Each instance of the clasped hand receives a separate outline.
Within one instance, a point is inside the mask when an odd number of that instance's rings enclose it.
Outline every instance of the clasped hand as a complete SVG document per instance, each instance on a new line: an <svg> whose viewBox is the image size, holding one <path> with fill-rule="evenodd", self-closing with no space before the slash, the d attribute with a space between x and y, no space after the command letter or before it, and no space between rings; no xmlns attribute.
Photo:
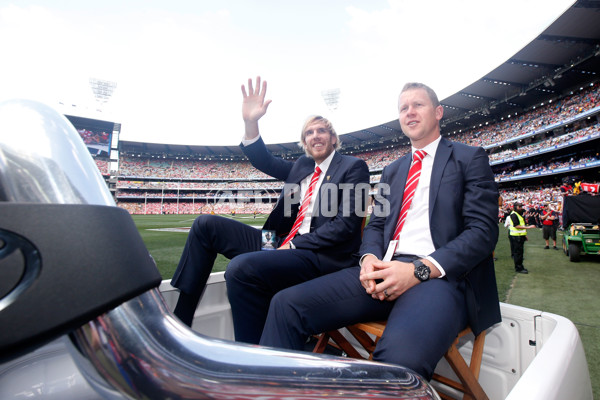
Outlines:
<svg viewBox="0 0 600 400"><path fill-rule="evenodd" d="M363 259L360 274L360 280L362 285L365 289L367 294L369 294L375 299L393 301L409 289L419 283L414 274L414 267L412 263L397 261L382 261L371 255L368 255Z"/></svg>

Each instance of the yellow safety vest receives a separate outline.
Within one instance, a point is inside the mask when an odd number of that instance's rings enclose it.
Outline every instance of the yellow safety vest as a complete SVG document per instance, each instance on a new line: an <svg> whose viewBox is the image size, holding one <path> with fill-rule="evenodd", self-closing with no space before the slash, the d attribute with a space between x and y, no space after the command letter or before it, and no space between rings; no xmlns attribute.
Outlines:
<svg viewBox="0 0 600 400"><path fill-rule="evenodd" d="M525 221L523 217L514 211L509 215L510 220L509 225L509 235L512 236L524 236L528 235L526 229L518 229L514 227L513 221L511 217L512 214L514 214L518 217L519 223L517 226L525 226Z"/></svg>

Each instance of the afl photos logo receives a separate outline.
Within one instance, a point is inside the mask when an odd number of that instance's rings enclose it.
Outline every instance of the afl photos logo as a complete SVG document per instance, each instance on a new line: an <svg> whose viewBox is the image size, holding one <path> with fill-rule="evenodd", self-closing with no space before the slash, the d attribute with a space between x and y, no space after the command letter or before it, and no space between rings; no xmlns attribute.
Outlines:
<svg viewBox="0 0 600 400"><path fill-rule="evenodd" d="M15 233L0 229L0 312L16 301L23 292L24 292L33 284L40 273L41 267L41 260L39 252L32 243L25 238Z"/></svg>

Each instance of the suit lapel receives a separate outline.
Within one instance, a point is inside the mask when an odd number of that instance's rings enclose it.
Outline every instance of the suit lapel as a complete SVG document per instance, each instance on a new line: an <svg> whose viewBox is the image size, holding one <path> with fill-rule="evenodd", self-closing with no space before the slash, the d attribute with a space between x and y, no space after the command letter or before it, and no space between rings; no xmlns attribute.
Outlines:
<svg viewBox="0 0 600 400"><path fill-rule="evenodd" d="M300 192L300 185L302 180L314 172L314 161L313 159L303 156L297 160L288 177L285 182L285 184L297 184L297 191ZM278 202L275 208L277 208L283 201L285 193L282 191L278 200ZM296 209L292 216L295 218L295 214L298 210Z"/></svg>
<svg viewBox="0 0 600 400"><path fill-rule="evenodd" d="M406 156L402 158L397 171L397 175L390 181L391 189L391 193L398 191L399 196L390 196L391 201L390 206L390 217L387 222L385 236L390 240L396 225L402 202L403 194L411 162L412 154L410 151ZM438 196L444 170L452 152L451 142L442 138L436 152L431 174L429 200L429 217L431 222L434 206Z"/></svg>
<svg viewBox="0 0 600 400"><path fill-rule="evenodd" d="M312 216L321 216L321 213L314 213L320 203L320 199L323 187L323 185L327 183L338 182L336 179L336 174L342 161L342 157L339 153L335 152L333 157L323 179L322 183L317 194L315 201Z"/></svg>
<svg viewBox="0 0 600 400"><path fill-rule="evenodd" d="M291 193L286 193L283 189L274 208L265 222L263 229L269 229L276 230L277 235L287 234L290 230L298 212L300 203L293 204L291 208L291 214L288 218L284 215L285 211L283 208L285 203L284 198L286 195L291 197ZM305 156L302 156L296 161L285 182L285 184L297 184L297 191L300 192L300 184L303 179L314 172L314 160Z"/></svg>
<svg viewBox="0 0 600 400"><path fill-rule="evenodd" d="M287 183L293 183L300 184L303 179L310 175L314 172L315 164L314 159L304 156L297 161L298 167L296 171L292 170L288 178Z"/></svg>
<svg viewBox="0 0 600 400"><path fill-rule="evenodd" d="M388 241L391 240L399 215L401 207L405 185L407 180L411 162L412 152L409 152L408 154L402 157L399 161L396 173L390 180L390 196L388 197L390 200L390 216L386 220L384 236Z"/></svg>
<svg viewBox="0 0 600 400"><path fill-rule="evenodd" d="M432 170L430 183L429 204L429 219L431 221L435 203L437 199L441 183L444 170L452 152L451 142L443 138L442 138L437 148Z"/></svg>

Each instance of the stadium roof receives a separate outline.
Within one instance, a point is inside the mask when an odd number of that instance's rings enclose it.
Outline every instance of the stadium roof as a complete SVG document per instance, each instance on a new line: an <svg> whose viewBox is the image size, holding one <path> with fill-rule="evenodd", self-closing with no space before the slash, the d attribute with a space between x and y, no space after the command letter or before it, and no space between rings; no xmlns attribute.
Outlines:
<svg viewBox="0 0 600 400"><path fill-rule="evenodd" d="M523 112L550 100L563 96L597 81L600 74L600 0L579 0L530 43L498 67L455 94L440 101L445 108L441 134L448 135L483 124L496 122L510 115ZM194 146L161 144L121 141L119 145L119 151L136 154L201 155L218 158L238 158L244 155L238 146ZM364 150L394 142L409 143L401 131L397 119L383 124L341 135L341 140L345 149ZM273 153L297 155L300 151L296 142L266 145Z"/></svg>

